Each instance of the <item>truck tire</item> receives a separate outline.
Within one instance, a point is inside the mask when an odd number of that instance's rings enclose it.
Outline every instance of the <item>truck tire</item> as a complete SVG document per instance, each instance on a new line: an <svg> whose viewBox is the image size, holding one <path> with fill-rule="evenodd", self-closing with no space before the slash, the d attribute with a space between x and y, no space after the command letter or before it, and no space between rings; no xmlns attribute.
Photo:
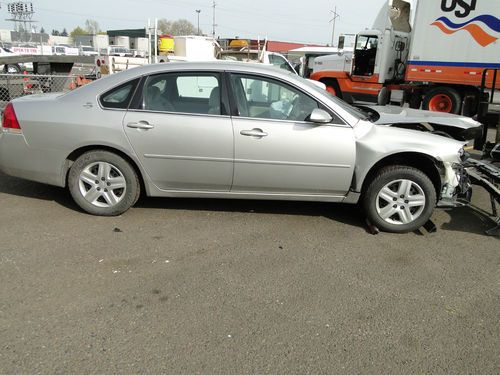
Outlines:
<svg viewBox="0 0 500 375"><path fill-rule="evenodd" d="M76 160L71 167L68 177L68 188L74 200L83 210L92 215L105 216L116 216L121 214L128 210L137 200L140 194L140 184L138 176L135 170L128 162L118 155L104 150L95 150L84 153Z"/></svg>
<svg viewBox="0 0 500 375"><path fill-rule="evenodd" d="M427 92L425 95L422 106L424 110L428 110L438 112L450 113L455 114L460 114L462 105L462 96L456 89L448 87L437 87Z"/></svg>
<svg viewBox="0 0 500 375"><path fill-rule="evenodd" d="M416 168L399 165L385 167L380 170L371 181L362 196L362 203L365 213L372 224L383 231L395 233L406 233L414 231L423 226L430 218L434 210L437 201L435 188L429 177L424 173Z"/></svg>
<svg viewBox="0 0 500 375"><path fill-rule="evenodd" d="M335 96L336 96L341 99L343 99L343 97L342 92L338 83L337 80L333 79L325 79L319 81L323 83L326 85L326 90Z"/></svg>
<svg viewBox="0 0 500 375"><path fill-rule="evenodd" d="M408 99L409 107L412 109L420 109L422 104L422 96L421 92L416 91L409 94L409 101Z"/></svg>
<svg viewBox="0 0 500 375"><path fill-rule="evenodd" d="M387 87L383 87L378 94L377 103L380 106L385 106L389 104L390 102L391 96L391 92Z"/></svg>

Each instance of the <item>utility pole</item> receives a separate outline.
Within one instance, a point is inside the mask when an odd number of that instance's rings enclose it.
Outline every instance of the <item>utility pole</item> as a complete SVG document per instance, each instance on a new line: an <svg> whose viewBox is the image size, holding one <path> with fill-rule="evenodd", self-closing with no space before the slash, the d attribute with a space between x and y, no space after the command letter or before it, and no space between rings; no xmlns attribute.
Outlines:
<svg viewBox="0 0 500 375"><path fill-rule="evenodd" d="M332 13L333 17L329 22L332 22L332 34L331 45L333 48L334 44L335 31L336 23L336 19L340 17L340 14L337 13L337 8L335 5L334 11L330 10L330 13Z"/></svg>
<svg viewBox="0 0 500 375"><path fill-rule="evenodd" d="M212 4L213 10L213 26L212 31L213 39L215 39L216 35L216 25L217 27L216 20L216 4L215 0L213 0L213 6Z"/></svg>
<svg viewBox="0 0 500 375"><path fill-rule="evenodd" d="M201 9L197 9L196 11L197 15L197 34L199 37L200 33L200 17Z"/></svg>

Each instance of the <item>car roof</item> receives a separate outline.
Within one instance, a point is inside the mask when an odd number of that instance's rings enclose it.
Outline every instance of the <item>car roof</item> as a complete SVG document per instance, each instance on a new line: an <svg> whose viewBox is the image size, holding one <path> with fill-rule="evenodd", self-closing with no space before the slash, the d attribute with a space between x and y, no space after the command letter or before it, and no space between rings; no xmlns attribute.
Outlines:
<svg viewBox="0 0 500 375"><path fill-rule="evenodd" d="M297 75L275 66L260 63L242 62L215 60L217 61L193 62L172 62L156 64L150 64L133 68L101 78L90 85L83 86L78 91L97 90L108 89L125 82L146 75L171 72L222 71L226 71L261 74L296 82L301 80Z"/></svg>
<svg viewBox="0 0 500 375"><path fill-rule="evenodd" d="M186 71L209 70L217 70L222 71L224 70L261 73L270 73L274 75L279 75L290 76L289 72L278 68L274 66L259 63L255 63L231 61L215 60L217 61L187 62L172 62L157 64L146 65L128 70L131 74L131 76L137 76L147 74L152 74L167 71Z"/></svg>

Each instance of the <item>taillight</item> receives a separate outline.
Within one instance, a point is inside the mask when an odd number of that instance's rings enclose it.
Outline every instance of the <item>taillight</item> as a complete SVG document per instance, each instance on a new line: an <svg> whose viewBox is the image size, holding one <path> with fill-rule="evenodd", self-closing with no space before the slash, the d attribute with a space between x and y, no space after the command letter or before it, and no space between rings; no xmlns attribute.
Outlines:
<svg viewBox="0 0 500 375"><path fill-rule="evenodd" d="M2 124L3 128L10 129L14 129L21 130L20 124L19 123L15 112L12 103L8 103L4 111L2 120Z"/></svg>

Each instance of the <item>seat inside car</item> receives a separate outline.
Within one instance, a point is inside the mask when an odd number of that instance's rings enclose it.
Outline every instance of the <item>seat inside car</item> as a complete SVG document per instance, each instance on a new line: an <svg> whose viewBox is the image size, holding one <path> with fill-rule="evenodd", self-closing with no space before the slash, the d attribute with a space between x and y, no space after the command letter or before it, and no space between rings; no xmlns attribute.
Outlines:
<svg viewBox="0 0 500 375"><path fill-rule="evenodd" d="M212 89L209 100L209 109L208 114L215 115L220 115L221 113L221 107L220 88L216 87Z"/></svg>

